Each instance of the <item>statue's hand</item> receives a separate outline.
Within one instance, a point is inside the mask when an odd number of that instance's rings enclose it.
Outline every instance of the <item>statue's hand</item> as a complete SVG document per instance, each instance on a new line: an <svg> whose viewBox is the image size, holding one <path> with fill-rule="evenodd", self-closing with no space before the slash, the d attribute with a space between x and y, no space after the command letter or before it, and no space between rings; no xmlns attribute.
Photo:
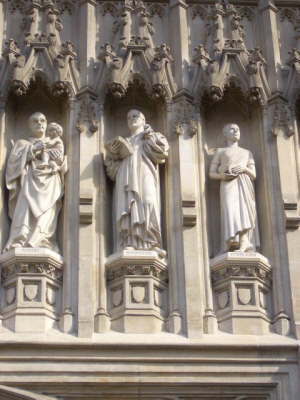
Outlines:
<svg viewBox="0 0 300 400"><path fill-rule="evenodd" d="M245 172L245 168L240 166L236 166L231 169L231 173L237 175L242 173Z"/></svg>
<svg viewBox="0 0 300 400"><path fill-rule="evenodd" d="M222 172L224 173L219 174L221 175L221 179L224 180L231 180L237 177L237 174Z"/></svg>
<svg viewBox="0 0 300 400"><path fill-rule="evenodd" d="M45 149L45 143L42 141L37 141L33 144L32 151L35 152L40 151Z"/></svg>

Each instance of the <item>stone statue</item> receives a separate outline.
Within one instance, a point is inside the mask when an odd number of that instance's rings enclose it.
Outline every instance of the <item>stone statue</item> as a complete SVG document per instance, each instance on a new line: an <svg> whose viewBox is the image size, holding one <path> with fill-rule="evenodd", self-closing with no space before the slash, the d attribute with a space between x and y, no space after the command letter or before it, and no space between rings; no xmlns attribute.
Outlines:
<svg viewBox="0 0 300 400"><path fill-rule="evenodd" d="M163 257L165 253L162 249L160 218L160 188L158 168L158 164L164 163L168 155L169 146L166 138L161 134L153 131L150 125L146 124L144 115L139 110L131 109L127 116L130 137L126 138L118 137L106 144L107 153L106 164L108 176L115 182L113 218L114 222L115 250L129 249L144 250L156 250L159 256Z"/></svg>
<svg viewBox="0 0 300 400"><path fill-rule="evenodd" d="M6 171L6 185L9 192L9 215L12 221L9 238L4 250L19 247L49 248L58 251L55 235L56 234L57 220L61 207L61 201L64 190L64 175L67 170L67 162L64 152L64 147L61 137L63 133L62 127L56 123L50 123L46 132L47 122L46 118L42 113L36 112L29 117L29 126L31 133L28 139L21 139L15 143L9 156Z"/></svg>
<svg viewBox="0 0 300 400"><path fill-rule="evenodd" d="M242 252L255 251L256 247L259 243L256 212L255 195L253 181L256 177L255 163L252 154L249 150L239 147L238 143L240 138L240 128L235 124L228 124L223 128L223 133L226 139L227 147L217 149L211 164L209 174L210 178L221 180L220 191L221 227L221 251L224 252L237 250Z"/></svg>

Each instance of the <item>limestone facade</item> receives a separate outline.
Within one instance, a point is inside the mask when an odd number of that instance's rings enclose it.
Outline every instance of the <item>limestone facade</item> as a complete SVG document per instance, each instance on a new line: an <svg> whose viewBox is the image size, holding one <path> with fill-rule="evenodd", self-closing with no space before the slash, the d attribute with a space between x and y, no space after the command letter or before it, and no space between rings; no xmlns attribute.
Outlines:
<svg viewBox="0 0 300 400"><path fill-rule="evenodd" d="M300 0L0 0L0 169L1 179L0 248L0 399L104 399L166 399L295 400L299 399L300 281L299 126L300 120ZM221 131L229 123L240 128L240 154L252 155L243 167L238 151L226 153L229 165L227 170L215 155L227 146ZM225 224L230 225L237 206L247 221L229 237L224 236L224 197L229 211ZM28 127L28 117L47 118L47 125L58 128L60 138L47 137L46 122L42 128ZM126 119L132 110L140 110L144 126L128 129ZM253 245L242 246L242 238L257 231L259 238ZM242 184L224 192L226 185L236 179L244 180ZM245 216L250 207L254 217L249 222ZM228 247L221 248L225 237ZM115 238L122 231L122 241Z"/></svg>

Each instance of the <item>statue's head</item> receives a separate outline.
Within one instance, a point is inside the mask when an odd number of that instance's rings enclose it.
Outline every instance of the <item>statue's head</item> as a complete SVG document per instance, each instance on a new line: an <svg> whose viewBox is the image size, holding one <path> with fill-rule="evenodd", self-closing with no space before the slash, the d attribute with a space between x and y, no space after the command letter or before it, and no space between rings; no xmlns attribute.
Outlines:
<svg viewBox="0 0 300 400"><path fill-rule="evenodd" d="M227 141L236 142L240 140L240 130L238 125L234 123L229 123L231 124L226 124L223 129L223 134L225 137Z"/></svg>
<svg viewBox="0 0 300 400"><path fill-rule="evenodd" d="M145 118L144 114L140 111L135 109L131 109L128 113L127 116L127 120L129 129L131 132L135 132L136 131L140 128L144 128L145 124Z"/></svg>
<svg viewBox="0 0 300 400"><path fill-rule="evenodd" d="M55 122L52 122L48 124L47 130L47 134L50 138L61 137L63 136L63 130L62 126Z"/></svg>
<svg viewBox="0 0 300 400"><path fill-rule="evenodd" d="M28 123L29 121L29 126L32 136L39 138L41 138L45 135L47 124L47 120L44 114L43 114L39 112L34 112L29 118Z"/></svg>

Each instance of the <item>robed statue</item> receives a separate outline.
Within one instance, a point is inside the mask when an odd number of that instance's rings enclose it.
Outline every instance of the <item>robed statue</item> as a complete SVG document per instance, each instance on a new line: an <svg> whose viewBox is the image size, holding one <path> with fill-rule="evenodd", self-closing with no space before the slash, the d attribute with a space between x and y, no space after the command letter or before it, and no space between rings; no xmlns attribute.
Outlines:
<svg viewBox="0 0 300 400"><path fill-rule="evenodd" d="M227 143L226 147L217 149L210 166L209 176L213 179L217 179L221 181L220 188L221 231L221 252L234 251L240 251L244 252L255 251L259 243L259 239L257 225L257 218L254 186L253 182L256 177L256 172L254 159L252 154L249 150L239 147L240 133L239 127L235 124L228 124L222 129Z"/></svg>
<svg viewBox="0 0 300 400"><path fill-rule="evenodd" d="M11 220L10 235L4 251L18 247L49 248L58 252L56 240L57 219L61 208L61 201L64 191L64 175L67 170L67 165L62 138L63 130L59 124L52 123L47 126L47 119L41 112L36 112L29 117L30 136L25 139L17 140L12 149L8 159L6 170L6 186L9 192L9 216Z"/></svg>
<svg viewBox="0 0 300 400"><path fill-rule="evenodd" d="M113 208L114 232L114 238L115 252L125 249L146 250L156 250L161 257L166 253L162 250L160 193L160 188L158 164L164 163L168 155L169 146L166 137L159 132L154 132L150 125L146 124L145 117L140 111L133 109L127 113L127 119L130 136L125 138L117 137L106 144L107 156L105 161L108 175L115 182Z"/></svg>

